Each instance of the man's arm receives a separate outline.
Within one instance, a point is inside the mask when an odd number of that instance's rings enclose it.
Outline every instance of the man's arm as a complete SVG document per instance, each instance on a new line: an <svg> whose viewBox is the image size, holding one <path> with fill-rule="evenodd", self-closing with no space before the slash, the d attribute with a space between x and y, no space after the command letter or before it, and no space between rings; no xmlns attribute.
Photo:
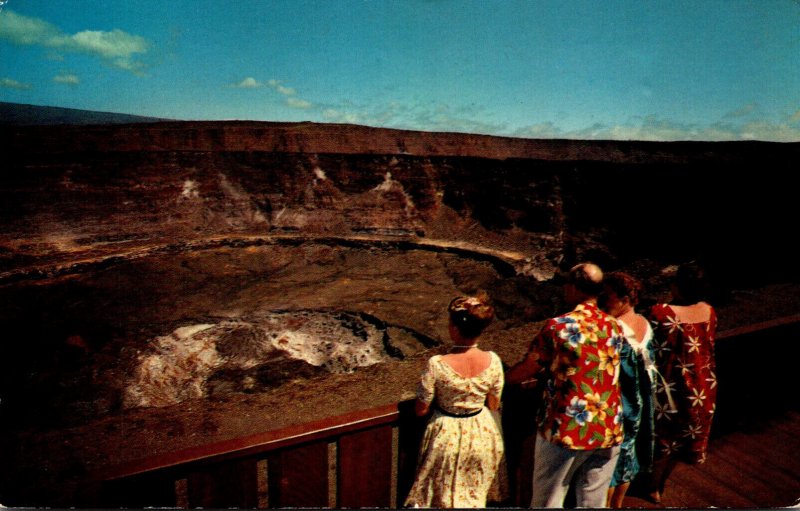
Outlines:
<svg viewBox="0 0 800 511"><path fill-rule="evenodd" d="M533 349L529 350L524 359L506 372L505 379L507 384L519 384L533 379L542 371L542 367L539 363L539 354Z"/></svg>
<svg viewBox="0 0 800 511"><path fill-rule="evenodd" d="M552 342L549 337L551 330L551 321L548 321L534 338L531 342L524 359L508 370L505 374L505 382L511 384L520 384L528 382L535 384L537 379L550 365L549 361L552 357Z"/></svg>

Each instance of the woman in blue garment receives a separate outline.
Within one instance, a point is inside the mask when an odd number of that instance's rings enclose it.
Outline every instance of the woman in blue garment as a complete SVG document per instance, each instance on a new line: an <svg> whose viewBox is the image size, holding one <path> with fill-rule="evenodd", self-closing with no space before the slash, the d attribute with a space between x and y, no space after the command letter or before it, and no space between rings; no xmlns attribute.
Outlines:
<svg viewBox="0 0 800 511"><path fill-rule="evenodd" d="M621 368L619 381L622 394L624 439L621 447L621 451L608 494L608 507L621 509L623 500L633 478L639 473L646 473L652 470L654 444L653 422L654 416L655 376L653 332L648 320L634 311L642 287L640 281L623 272L612 272L603 279L604 291L600 302L607 312L618 319L626 339L620 352Z"/></svg>

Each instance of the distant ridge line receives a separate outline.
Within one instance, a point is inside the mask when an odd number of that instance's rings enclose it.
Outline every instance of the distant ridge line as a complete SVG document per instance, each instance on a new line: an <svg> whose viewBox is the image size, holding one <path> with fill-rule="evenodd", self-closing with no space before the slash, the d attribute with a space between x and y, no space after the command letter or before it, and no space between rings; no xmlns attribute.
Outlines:
<svg viewBox="0 0 800 511"><path fill-rule="evenodd" d="M98 125L160 122L171 120L154 117L125 114L111 112L93 111L61 107L42 106L36 105L5 102L0 102L0 126L41 126L64 125Z"/></svg>

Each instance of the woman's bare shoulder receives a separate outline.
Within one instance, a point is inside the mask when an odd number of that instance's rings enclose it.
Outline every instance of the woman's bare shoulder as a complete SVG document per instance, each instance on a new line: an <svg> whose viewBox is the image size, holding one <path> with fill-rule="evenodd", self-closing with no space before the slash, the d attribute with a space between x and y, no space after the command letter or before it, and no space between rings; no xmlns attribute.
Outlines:
<svg viewBox="0 0 800 511"><path fill-rule="evenodd" d="M699 302L698 303L687 305L671 305L670 307L674 312L676 318L679 323L704 323L710 321L712 315L713 309L707 302Z"/></svg>

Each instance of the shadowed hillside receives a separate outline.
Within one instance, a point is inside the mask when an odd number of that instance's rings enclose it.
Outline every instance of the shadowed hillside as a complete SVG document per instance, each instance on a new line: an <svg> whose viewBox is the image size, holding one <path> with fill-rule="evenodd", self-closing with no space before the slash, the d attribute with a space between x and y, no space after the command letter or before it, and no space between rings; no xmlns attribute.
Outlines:
<svg viewBox="0 0 800 511"><path fill-rule="evenodd" d="M76 109L53 107L47 107L23 104L0 102L0 126L63 125L91 125L116 124L142 122L153 122L163 120L158 118L106 112L99 112Z"/></svg>

